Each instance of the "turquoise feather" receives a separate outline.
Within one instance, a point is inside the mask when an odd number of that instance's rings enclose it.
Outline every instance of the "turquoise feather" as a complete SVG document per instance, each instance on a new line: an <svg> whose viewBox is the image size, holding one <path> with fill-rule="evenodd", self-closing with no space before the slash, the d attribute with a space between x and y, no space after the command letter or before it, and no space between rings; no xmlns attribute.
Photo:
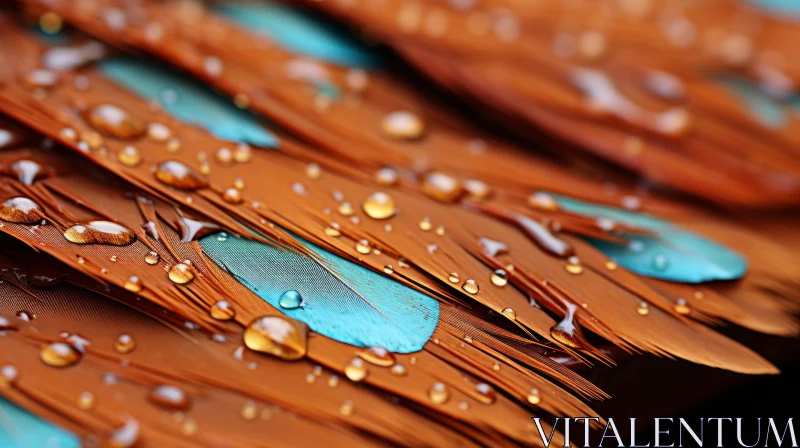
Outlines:
<svg viewBox="0 0 800 448"><path fill-rule="evenodd" d="M80 440L72 434L18 407L12 403L0 397L0 447L13 448L35 448L44 447L77 448L81 446Z"/></svg>
<svg viewBox="0 0 800 448"><path fill-rule="evenodd" d="M698 235L685 230L666 221L643 213L635 213L604 206L583 202L561 196L554 196L564 211L596 218L602 218L652 232L654 236L623 234L630 242L625 246L595 239L587 238L590 243L618 264L629 270L644 276L682 283L698 283L717 280L733 280L743 277L747 270L747 262L745 258L730 249Z"/></svg>
<svg viewBox="0 0 800 448"><path fill-rule="evenodd" d="M214 9L236 23L268 36L276 41L283 47L288 50L344 66L367 68L374 67L378 62L377 55L362 43L330 27L295 8L270 2L231 1L215 4Z"/></svg>
<svg viewBox="0 0 800 448"><path fill-rule="evenodd" d="M264 127L263 121L246 111L239 109L229 101L217 95L202 85L150 61L144 61L127 57L122 57L101 62L99 66L105 76L146 98L159 100L166 112L183 121L203 127L220 139L236 142L245 142L256 146L273 148L278 146L278 138Z"/></svg>
<svg viewBox="0 0 800 448"><path fill-rule="evenodd" d="M206 237L200 241L202 247L216 263L233 274L245 285L263 299L289 316L307 323L312 330L335 340L360 347L379 346L396 353L418 352L430 338L438 323L440 306L436 300L381 275L348 261L307 242L306 246L322 259L328 269L310 258L250 240L219 235ZM280 298L283 292L297 290L302 297L303 306L289 309L280 307Z"/></svg>
<svg viewBox="0 0 800 448"><path fill-rule="evenodd" d="M774 128L779 128L785 126L787 121L786 111L784 107L751 82L741 79L729 78L720 80L720 82L736 94L744 103L748 108L753 116L766 126Z"/></svg>
<svg viewBox="0 0 800 448"><path fill-rule="evenodd" d="M759 6L769 12L771 12L777 15L783 19L791 18L800 19L800 3L796 0L750 0L750 2Z"/></svg>

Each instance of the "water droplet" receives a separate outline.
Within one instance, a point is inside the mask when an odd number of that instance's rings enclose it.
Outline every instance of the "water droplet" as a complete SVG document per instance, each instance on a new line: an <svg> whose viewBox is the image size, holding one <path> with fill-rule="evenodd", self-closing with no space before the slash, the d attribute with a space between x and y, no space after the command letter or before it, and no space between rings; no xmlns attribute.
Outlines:
<svg viewBox="0 0 800 448"><path fill-rule="evenodd" d="M41 208L33 201L25 197L15 197L7 200L0 206L0 219L8 222L24 224L33 224L42 220L44 216Z"/></svg>
<svg viewBox="0 0 800 448"><path fill-rule="evenodd" d="M385 265L383 269L383 270L385 273L390 275L394 273L394 270L392 265Z"/></svg>
<svg viewBox="0 0 800 448"><path fill-rule="evenodd" d="M129 291L136 293L142 291L143 287L143 283L138 276L132 276L128 278L124 284L124 288Z"/></svg>
<svg viewBox="0 0 800 448"><path fill-rule="evenodd" d="M669 260L664 254L658 254L653 257L652 264L653 268L659 271L663 271L667 269L669 265Z"/></svg>
<svg viewBox="0 0 800 448"><path fill-rule="evenodd" d="M61 342L55 342L43 346L40 352L40 359L46 364L53 367L65 367L73 365L80 361L82 355L76 348L71 345Z"/></svg>
<svg viewBox="0 0 800 448"><path fill-rule="evenodd" d="M135 235L133 231L119 224L108 221L97 220L76 224L64 231L64 237L69 241L76 244L103 244L121 246L131 244L135 239Z"/></svg>
<svg viewBox="0 0 800 448"><path fill-rule="evenodd" d="M83 410L87 410L91 409L94 405L95 400L94 396L91 392L85 391L79 394L77 401L77 405L79 409Z"/></svg>
<svg viewBox="0 0 800 448"><path fill-rule="evenodd" d="M469 179L464 182L463 186L470 198L477 200L484 200L488 198L491 194L491 188L487 184L482 181L473 179Z"/></svg>
<svg viewBox="0 0 800 448"><path fill-rule="evenodd" d="M425 128L424 124L421 118L412 112L406 111L395 111L385 116L382 122L382 131L385 136L397 140L404 140L408 141L418 139L423 135Z"/></svg>
<svg viewBox="0 0 800 448"><path fill-rule="evenodd" d="M586 344L585 339L580 328L575 321L575 313L577 309L576 305L569 303L564 303L567 309L564 318L550 329L551 336L557 341L567 346L574 348L583 348Z"/></svg>
<svg viewBox="0 0 800 448"><path fill-rule="evenodd" d="M493 388L489 385L483 382L475 384L475 390L477 393L474 397L479 401L485 404L493 404L496 400L496 394Z"/></svg>
<svg viewBox="0 0 800 448"><path fill-rule="evenodd" d="M358 382L362 381L368 375L368 371L365 365L363 360L360 358L354 358L344 367L344 373L351 381Z"/></svg>
<svg viewBox="0 0 800 448"><path fill-rule="evenodd" d="M460 280L459 274L455 272L451 272L449 275L448 280L452 283L458 283Z"/></svg>
<svg viewBox="0 0 800 448"><path fill-rule="evenodd" d="M44 89L49 89L57 85L60 79L58 74L54 71L43 69L35 69L29 71L20 77L21 84L26 88L31 90Z"/></svg>
<svg viewBox="0 0 800 448"><path fill-rule="evenodd" d="M450 396L449 390L445 384L441 382L435 382L428 391L428 396L432 403L439 405L446 403L449 400Z"/></svg>
<svg viewBox="0 0 800 448"><path fill-rule="evenodd" d="M287 309L295 309L303 306L303 297L298 291L294 290L287 290L281 294L279 300L279 304L282 308Z"/></svg>
<svg viewBox="0 0 800 448"><path fill-rule="evenodd" d="M243 338L245 345L252 350L273 355L285 360L296 360L305 356L307 349L307 338L308 328L305 323L280 315L257 318L248 325L244 333Z"/></svg>
<svg viewBox="0 0 800 448"><path fill-rule="evenodd" d="M234 187L239 190L244 190L246 186L245 183L245 181L240 177L236 177L238 178L234 179Z"/></svg>
<svg viewBox="0 0 800 448"><path fill-rule="evenodd" d="M190 282L194 279L194 275L191 270L190 266L184 263L178 263L171 267L168 273L168 276L171 281L177 284L186 284Z"/></svg>
<svg viewBox="0 0 800 448"><path fill-rule="evenodd" d="M339 410L340 414L344 416L349 416L353 414L354 410L354 405L352 401L351 400L347 400L340 406Z"/></svg>
<svg viewBox="0 0 800 448"><path fill-rule="evenodd" d="M477 282L473 279L468 279L463 283L462 288L463 290L471 294L477 294L479 290L479 287Z"/></svg>
<svg viewBox="0 0 800 448"><path fill-rule="evenodd" d="M606 261L605 265L606 269L610 270L612 271L617 269L618 265L613 261L609 261Z"/></svg>
<svg viewBox="0 0 800 448"><path fill-rule="evenodd" d="M455 202L460 198L464 191L463 187L460 181L451 175L437 171L431 171L422 176L420 186L423 193L432 198L442 202L449 203Z"/></svg>
<svg viewBox="0 0 800 448"><path fill-rule="evenodd" d="M18 375L18 370L15 366L11 365L3 365L0 369L0 388L6 387L13 383L16 379Z"/></svg>
<svg viewBox="0 0 800 448"><path fill-rule="evenodd" d="M378 183L384 185L388 186L395 185L398 180L398 176L397 171L393 168L386 167L380 169L376 172L375 179Z"/></svg>
<svg viewBox="0 0 800 448"><path fill-rule="evenodd" d="M429 231L432 227L432 223L429 217L424 217L419 221L418 226L419 228L424 231Z"/></svg>
<svg viewBox="0 0 800 448"><path fill-rule="evenodd" d="M144 135L147 129L145 122L133 116L126 110L118 106L110 104L100 104L89 109L84 115L86 119L93 128L106 135L125 140L135 139Z"/></svg>
<svg viewBox="0 0 800 448"><path fill-rule="evenodd" d="M373 346L361 350L357 352L357 356L375 365L386 367L393 366L396 361L394 355L386 349L382 347Z"/></svg>
<svg viewBox="0 0 800 448"><path fill-rule="evenodd" d="M157 180L167 185L184 190L194 190L207 187L209 182L200 174L194 171L186 165L178 161L167 161L158 165L154 174Z"/></svg>
<svg viewBox="0 0 800 448"><path fill-rule="evenodd" d="M537 405L541 402L541 398L538 389L532 389L527 396L527 400L530 404Z"/></svg>
<svg viewBox="0 0 800 448"><path fill-rule="evenodd" d="M687 315L690 314L691 310L685 299L681 298L677 299L673 307L676 312L683 315Z"/></svg>
<svg viewBox="0 0 800 448"><path fill-rule="evenodd" d="M446 230L444 226L442 225L438 225L435 231L435 233L439 236L443 236L446 232Z"/></svg>
<svg viewBox="0 0 800 448"><path fill-rule="evenodd" d="M160 123L154 122L149 124L147 130L147 134L150 140L162 143L168 141L172 136L172 132L169 127Z"/></svg>
<svg viewBox="0 0 800 448"><path fill-rule="evenodd" d="M498 269L493 272L491 277L491 281L495 286L504 287L508 282L508 275L506 271L502 269Z"/></svg>
<svg viewBox="0 0 800 448"><path fill-rule="evenodd" d="M181 140L177 138L172 138L167 142L166 147L166 149L168 153L175 153L179 151L181 149L182 145Z"/></svg>
<svg viewBox="0 0 800 448"><path fill-rule="evenodd" d="M370 253L372 249L369 242L365 239L363 239L358 241L355 247L357 252L365 255Z"/></svg>
<svg viewBox="0 0 800 448"><path fill-rule="evenodd" d="M187 436L191 436L195 435L198 431L198 426L195 420L191 418L187 418L181 425L181 432Z"/></svg>
<svg viewBox="0 0 800 448"><path fill-rule="evenodd" d="M327 236L333 237L337 237L341 236L341 232L338 228L338 224L334 223L333 222L330 226L326 227L324 231Z"/></svg>
<svg viewBox="0 0 800 448"><path fill-rule="evenodd" d="M21 310L16 313L16 317L17 317L22 320L27 321L31 321L35 319L36 318L35 314L29 312L25 310ZM3 329L1 328L0 328L1 331Z"/></svg>
<svg viewBox="0 0 800 448"><path fill-rule="evenodd" d="M306 176L310 179L317 179L321 176L322 170L318 164L314 163L309 163L305 168L305 172Z"/></svg>
<svg viewBox="0 0 800 448"><path fill-rule="evenodd" d="M239 204L243 202L243 198L240 191L234 187L229 188L225 189L222 195L223 200L231 204Z"/></svg>
<svg viewBox="0 0 800 448"><path fill-rule="evenodd" d="M142 161L142 157L140 153L136 147L130 145L123 148L118 154L118 158L119 162L126 166L131 167L135 167L139 165Z"/></svg>
<svg viewBox="0 0 800 448"><path fill-rule="evenodd" d="M44 168L39 163L29 160L24 159L14 162L9 168L11 173L15 174L19 182L28 186L32 185L34 181L44 175Z"/></svg>
<svg viewBox="0 0 800 448"><path fill-rule="evenodd" d="M160 258L159 254L155 251L151 251L146 254L144 258L145 262L149 265L154 265L158 263Z"/></svg>
<svg viewBox="0 0 800 448"><path fill-rule="evenodd" d="M506 317L511 320L516 320L517 315L514 309L509 307L502 309L502 314Z"/></svg>
<svg viewBox="0 0 800 448"><path fill-rule="evenodd" d="M583 273L583 267L580 263L579 258L572 256L574 257L570 257L565 265L565 270L571 274L578 275Z"/></svg>
<svg viewBox="0 0 800 448"><path fill-rule="evenodd" d="M210 314L212 318L222 321L226 321L232 319L235 315L235 310L229 302L224 300L215 302L210 309Z"/></svg>
<svg viewBox="0 0 800 448"><path fill-rule="evenodd" d="M377 192L372 194L363 202L362 207L363 211L371 218L379 220L391 218L397 212L394 200L388 194L381 192Z"/></svg>
<svg viewBox="0 0 800 448"><path fill-rule="evenodd" d="M127 334L120 334L114 343L113 346L116 351L123 354L126 354L132 351L136 348L135 342L131 336Z"/></svg>
<svg viewBox="0 0 800 448"><path fill-rule="evenodd" d="M154 388L149 392L148 397L153 403L163 407L175 410L184 410L190 408L190 403L189 399L184 391L176 386L168 385L161 385Z"/></svg>
<svg viewBox="0 0 800 448"><path fill-rule="evenodd" d="M644 302L641 302L638 307L636 312L640 315L645 316L649 314L649 307L648 303Z"/></svg>
<svg viewBox="0 0 800 448"><path fill-rule="evenodd" d="M242 143L237 146L234 153L234 158L237 162L241 163L245 163L250 161L252 157L252 150L249 145Z"/></svg>
<svg viewBox="0 0 800 448"><path fill-rule="evenodd" d="M108 442L104 445L112 448L130 448L135 445L139 437L139 425L138 421L132 418L128 418L122 426L113 430L106 442Z"/></svg>
<svg viewBox="0 0 800 448"><path fill-rule="evenodd" d="M408 372L407 371L406 367L400 364L394 364L390 369L390 373L395 376L406 376Z"/></svg>
<svg viewBox="0 0 800 448"><path fill-rule="evenodd" d="M344 216L350 216L353 214L354 210L352 206L349 202L344 202L339 205L338 210L339 213Z"/></svg>
<svg viewBox="0 0 800 448"><path fill-rule="evenodd" d="M7 318L0 316L0 332L9 331L16 331L17 327L11 324L11 323Z"/></svg>
<svg viewBox="0 0 800 448"><path fill-rule="evenodd" d="M528 205L534 209L543 211L552 212L560 210L560 206L554 197L549 194L541 192L533 192L528 198Z"/></svg>
<svg viewBox="0 0 800 448"><path fill-rule="evenodd" d="M328 382L328 386L332 388L338 387L339 377L335 375L333 375L329 378Z"/></svg>
<svg viewBox="0 0 800 448"><path fill-rule="evenodd" d="M211 223L192 219L184 217L180 217L177 221L178 226L181 232L181 242L188 242L200 239L211 234L218 232L220 228L218 225Z"/></svg>
<svg viewBox="0 0 800 448"><path fill-rule="evenodd" d="M233 151L229 148L225 147L221 147L217 149L215 155L215 159L222 164L230 164L234 160Z"/></svg>
<svg viewBox="0 0 800 448"><path fill-rule="evenodd" d="M243 406L241 412L242 417L247 420L254 420L257 415L258 410L256 404L252 401L247 401Z"/></svg>

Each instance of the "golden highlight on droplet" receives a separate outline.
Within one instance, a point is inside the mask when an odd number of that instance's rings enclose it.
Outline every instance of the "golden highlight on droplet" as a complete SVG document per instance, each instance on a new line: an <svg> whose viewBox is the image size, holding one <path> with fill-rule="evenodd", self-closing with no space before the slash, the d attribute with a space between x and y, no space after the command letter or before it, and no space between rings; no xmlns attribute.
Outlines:
<svg viewBox="0 0 800 448"><path fill-rule="evenodd" d="M221 301L217 301L210 309L210 316L216 320L225 321L231 320L235 315L235 310L231 304L227 301L223 300Z"/></svg>
<svg viewBox="0 0 800 448"><path fill-rule="evenodd" d="M579 259L576 257L570 257L565 265L565 270L571 274L575 275L579 275L583 273L583 267L580 263Z"/></svg>
<svg viewBox="0 0 800 448"><path fill-rule="evenodd" d="M201 174L197 173L183 163L178 161L170 160L162 163L157 166L154 175L156 179L165 184L172 187L184 190L194 190L207 187L209 183Z"/></svg>
<svg viewBox="0 0 800 448"><path fill-rule="evenodd" d="M502 310L502 314L506 317L511 320L516 320L517 316L516 312L513 308L509 307L506 308Z"/></svg>
<svg viewBox="0 0 800 448"><path fill-rule="evenodd" d="M479 287L477 282L473 279L468 279L463 283L462 288L463 290L471 294L477 294L479 291Z"/></svg>
<svg viewBox="0 0 800 448"><path fill-rule="evenodd" d="M41 207L33 201L25 197L15 197L7 200L0 205L0 217L3 221L22 224L33 224L38 222L44 217Z"/></svg>
<svg viewBox="0 0 800 448"><path fill-rule="evenodd" d="M506 271L502 269L496 269L491 276L491 282L496 286L501 287L505 286L508 282L508 275Z"/></svg>
<svg viewBox="0 0 800 448"><path fill-rule="evenodd" d="M178 263L173 266L169 269L168 275L169 279L174 283L179 284L186 284L190 282L194 279L194 275L191 270L190 266L184 263Z"/></svg>
<svg viewBox="0 0 800 448"><path fill-rule="evenodd" d="M419 221L418 225L420 229L424 231L430 231L432 227L432 223L429 217L424 217Z"/></svg>
<svg viewBox="0 0 800 448"><path fill-rule="evenodd" d="M393 354L383 347L373 346L361 350L356 353L356 355L374 365L385 367L389 367L395 364L396 360Z"/></svg>
<svg viewBox="0 0 800 448"><path fill-rule="evenodd" d="M368 371L365 365L363 360L360 358L354 358L345 366L344 371L345 375L352 381L359 382L366 378L368 374Z"/></svg>
<svg viewBox="0 0 800 448"><path fill-rule="evenodd" d="M362 204L362 208L366 215L374 219L381 220L390 218L395 215L397 211L394 200L388 194L381 192L376 192L367 197L366 199Z"/></svg>
<svg viewBox="0 0 800 448"><path fill-rule="evenodd" d="M676 312L683 315L687 315L690 314L691 310L685 299L681 298L677 299L673 307Z"/></svg>
<svg viewBox="0 0 800 448"><path fill-rule="evenodd" d="M135 167L139 165L142 161L142 157L139 151L133 146L128 146L124 147L118 154L117 157L120 163L126 166L131 167Z"/></svg>
<svg viewBox="0 0 800 448"><path fill-rule="evenodd" d="M354 210L352 206L349 202L344 202L340 204L338 208L338 212L343 216L351 216L354 212Z"/></svg>
<svg viewBox="0 0 800 448"><path fill-rule="evenodd" d="M438 405L444 404L448 401L450 397L450 393L447 387L444 383L440 382L435 382L428 391L428 396L431 402Z"/></svg>
<svg viewBox="0 0 800 448"><path fill-rule="evenodd" d="M308 328L306 324L283 315L258 317L248 325L243 335L243 341L248 348L255 351L272 355L285 360L296 360L305 356L307 351L307 338Z"/></svg>
<svg viewBox="0 0 800 448"><path fill-rule="evenodd" d="M53 367L67 367L75 364L79 362L82 356L80 352L71 345L61 342L55 342L43 346L40 352L40 359L46 364Z"/></svg>
<svg viewBox="0 0 800 448"><path fill-rule="evenodd" d="M641 302L637 308L637 312L639 315L644 316L648 315L650 311L648 303L644 302Z"/></svg>
<svg viewBox="0 0 800 448"><path fill-rule="evenodd" d="M344 416L349 416L353 414L354 410L354 405L352 401L351 400L347 400L340 406L339 410L340 414Z"/></svg>
<svg viewBox="0 0 800 448"><path fill-rule="evenodd" d="M144 258L145 262L149 265L154 265L158 263L160 258L159 254L155 251L151 251L146 254Z"/></svg>
<svg viewBox="0 0 800 448"><path fill-rule="evenodd" d="M321 167L315 163L311 163L305 166L305 172L306 176L310 179L317 179L321 176L322 172Z"/></svg>
<svg viewBox="0 0 800 448"><path fill-rule="evenodd" d="M120 334L113 344L114 349L119 353L124 354L130 353L132 351L137 347L134 340L130 335L126 334Z"/></svg>
<svg viewBox="0 0 800 448"><path fill-rule="evenodd" d="M460 281L460 277L458 273L454 272L451 272L448 277L448 281L452 283L457 283Z"/></svg>
<svg viewBox="0 0 800 448"><path fill-rule="evenodd" d="M121 246L131 244L135 239L135 235L133 231L119 224L108 221L96 220L73 225L64 231L63 235L69 241L76 244L101 244Z"/></svg>
<svg viewBox="0 0 800 448"><path fill-rule="evenodd" d="M365 239L362 239L357 242L355 247L357 252L361 254L367 255L368 254L372 251L372 249L369 242Z"/></svg>
<svg viewBox="0 0 800 448"><path fill-rule="evenodd" d="M124 284L124 289L136 293L142 291L143 287L143 283L138 276L130 276Z"/></svg>
<svg viewBox="0 0 800 448"><path fill-rule="evenodd" d="M538 405L541 401L540 393L539 393L538 389L532 389L527 396L527 400L530 404L534 405Z"/></svg>

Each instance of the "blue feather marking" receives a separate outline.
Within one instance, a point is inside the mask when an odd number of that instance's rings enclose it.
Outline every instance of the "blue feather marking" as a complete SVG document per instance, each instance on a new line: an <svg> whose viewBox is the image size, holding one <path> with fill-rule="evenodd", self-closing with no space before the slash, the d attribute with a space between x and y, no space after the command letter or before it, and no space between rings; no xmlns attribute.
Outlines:
<svg viewBox="0 0 800 448"><path fill-rule="evenodd" d="M750 2L769 12L773 13L784 19L791 18L800 19L800 3L796 0L750 0Z"/></svg>
<svg viewBox="0 0 800 448"><path fill-rule="evenodd" d="M733 280L743 277L747 270L747 260L739 254L719 244L660 219L643 213L635 213L604 206L588 203L561 196L553 195L564 210L576 214L598 218L603 218L653 232L654 236L623 234L630 242L625 246L595 239L587 238L590 243L618 264L629 270L644 276L683 283L699 283L717 280Z"/></svg>
<svg viewBox="0 0 800 448"><path fill-rule="evenodd" d="M307 323L311 329L330 338L359 347L379 346L393 352L404 353L419 351L430 338L439 321L439 303L434 299L383 276L328 252L308 242L302 242L324 261L329 270L310 258L250 240L232 237L224 238L219 234L206 237L200 241L202 247L218 265L234 274L241 282L267 302L289 316ZM303 296L303 306L295 309L281 309L278 298L287 290L296 290Z"/></svg>
<svg viewBox="0 0 800 448"><path fill-rule="evenodd" d="M359 41L342 33L321 21L295 8L271 2L252 2L235 0L214 5L214 9L234 22L273 39L285 49L340 65L365 68L374 67L379 62L376 53Z"/></svg>
<svg viewBox="0 0 800 448"><path fill-rule="evenodd" d="M80 439L68 432L18 407L0 396L0 447L9 448L35 448L44 447L77 448L81 446Z"/></svg>
<svg viewBox="0 0 800 448"><path fill-rule="evenodd" d="M206 129L218 138L234 142L245 142L256 146L273 148L278 146L278 138L264 127L265 122L249 112L239 109L229 101L217 95L202 85L189 78L178 74L150 61L144 61L126 57L105 60L99 64L103 74L119 84L146 98L159 100L166 112L185 122L201 126Z"/></svg>
<svg viewBox="0 0 800 448"><path fill-rule="evenodd" d="M742 79L730 78L726 78L719 81L738 96L745 104L748 108L753 116L766 126L774 128L779 128L785 126L787 121L786 112L783 106L755 85L748 81Z"/></svg>

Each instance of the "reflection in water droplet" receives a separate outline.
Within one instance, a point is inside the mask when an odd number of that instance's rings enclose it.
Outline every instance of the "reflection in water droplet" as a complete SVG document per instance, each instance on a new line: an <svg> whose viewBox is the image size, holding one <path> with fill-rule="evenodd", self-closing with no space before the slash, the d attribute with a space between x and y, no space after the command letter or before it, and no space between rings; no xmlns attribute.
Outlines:
<svg viewBox="0 0 800 448"><path fill-rule="evenodd" d="M119 162L126 166L130 167L134 167L138 166L142 162L142 158L141 154L136 147L128 145L124 147L117 155Z"/></svg>
<svg viewBox="0 0 800 448"><path fill-rule="evenodd" d="M362 381L368 375L368 371L364 363L364 361L360 358L354 358L345 366L344 370L345 374L351 381L358 382Z"/></svg>
<svg viewBox="0 0 800 448"><path fill-rule="evenodd" d="M118 353L126 354L132 351L136 348L135 342L131 336L127 334L120 334L114 343L113 347Z"/></svg>
<svg viewBox="0 0 800 448"><path fill-rule="evenodd" d="M177 387L169 385L161 385L152 389L148 395L149 399L156 404L163 407L175 410L184 410L190 408L190 403L189 399L184 391Z"/></svg>
<svg viewBox="0 0 800 448"><path fill-rule="evenodd" d="M71 345L61 342L55 342L43 346L40 352L40 359L46 364L53 367L65 367L73 365L80 361L82 354Z"/></svg>
<svg viewBox="0 0 800 448"><path fill-rule="evenodd" d="M532 208L538 210L552 212L557 211L561 208L558 203L554 197L549 194L541 192L533 192L528 198L528 205Z"/></svg>
<svg viewBox="0 0 800 448"><path fill-rule="evenodd" d="M500 287L505 286L508 282L508 275L506 271L502 269L498 269L493 272L491 278L491 282L496 286Z"/></svg>
<svg viewBox="0 0 800 448"><path fill-rule="evenodd" d="M463 283L462 288L463 290L471 294L477 294L479 291L479 287L477 282L473 279L468 279Z"/></svg>
<svg viewBox="0 0 800 448"><path fill-rule="evenodd" d="M532 389L528 395L527 394L527 399L530 404L537 405L541 402L541 398L538 389Z"/></svg>
<svg viewBox="0 0 800 448"><path fill-rule="evenodd" d="M408 141L418 139L423 135L425 128L424 124L421 118L412 112L406 111L395 111L385 116L382 122L382 131L385 136L397 140L404 140Z"/></svg>
<svg viewBox="0 0 800 448"><path fill-rule="evenodd" d="M513 308L507 307L502 310L502 314L506 317L511 320L516 320L517 315L515 310Z"/></svg>
<svg viewBox="0 0 800 448"><path fill-rule="evenodd" d="M31 200L25 197L15 197L7 200L0 206L0 219L8 222L24 224L33 224L42 220L44 216L41 207Z"/></svg>
<svg viewBox="0 0 800 448"><path fill-rule="evenodd" d="M97 220L76 224L64 231L64 235L67 240L73 243L80 244L103 244L121 246L131 244L135 239L135 235L133 231L119 224L108 221Z"/></svg>
<svg viewBox="0 0 800 448"><path fill-rule="evenodd" d="M146 263L150 265L154 265L158 263L160 258L159 254L158 253L154 251L150 251L145 255L144 259Z"/></svg>
<svg viewBox="0 0 800 448"><path fill-rule="evenodd" d="M570 303L564 302L567 309L564 318L558 323L550 329L551 336L557 341L567 346L574 348L581 348L586 345L584 337L580 328L575 321L575 314L577 309L576 305Z"/></svg>
<svg viewBox="0 0 800 448"><path fill-rule="evenodd" d="M94 405L95 400L94 396L91 392L85 391L79 394L77 401L77 405L79 409L83 410L87 410L91 409Z"/></svg>
<svg viewBox="0 0 800 448"><path fill-rule="evenodd" d="M459 274L455 272L451 272L448 277L449 282L454 283L458 283L460 280Z"/></svg>
<svg viewBox="0 0 800 448"><path fill-rule="evenodd" d="M281 294L279 300L279 304L282 308L287 309L295 309L303 306L303 297L298 291L294 290L287 290Z"/></svg>
<svg viewBox="0 0 800 448"><path fill-rule="evenodd" d="M126 110L118 106L110 104L100 104L89 109L84 115L89 124L98 131L106 135L114 137L123 140L135 139L144 135L147 129L145 122L133 116Z"/></svg>
<svg viewBox="0 0 800 448"><path fill-rule="evenodd" d="M16 175L19 182L28 186L32 185L34 181L44 175L44 168L39 163L26 159L19 160L10 165L10 172Z"/></svg>
<svg viewBox="0 0 800 448"><path fill-rule="evenodd" d="M154 173L156 179L165 184L183 190L194 190L207 187L209 182L200 174L194 171L182 162L172 160L164 162L158 165Z"/></svg>
<svg viewBox="0 0 800 448"><path fill-rule="evenodd" d="M449 400L450 396L449 390L445 384L441 382L435 382L428 391L428 396L432 403L439 405L446 403Z"/></svg>
<svg viewBox="0 0 800 448"><path fill-rule="evenodd" d="M645 316L649 314L649 307L648 303L644 302L641 302L638 307L636 312L640 315Z"/></svg>
<svg viewBox="0 0 800 448"><path fill-rule="evenodd" d="M357 252L365 255L370 253L372 249L369 242L365 239L363 239L358 241L355 247Z"/></svg>
<svg viewBox="0 0 800 448"><path fill-rule="evenodd" d="M259 317L248 325L244 333L243 338L245 345L252 350L273 355L285 360L296 360L305 356L307 349L307 338L308 328L306 324L282 315Z"/></svg>
<svg viewBox="0 0 800 448"><path fill-rule="evenodd" d="M429 231L432 227L432 223L429 217L424 217L419 221L418 226L419 228L424 231Z"/></svg>
<svg viewBox="0 0 800 448"><path fill-rule="evenodd" d="M361 350L357 352L357 356L375 365L386 367L394 365L396 361L394 355L386 349L382 347L373 346Z"/></svg>
<svg viewBox="0 0 800 448"><path fill-rule="evenodd" d="M376 173L375 180L380 184L389 186L397 184L398 179L398 175L396 170L392 168L387 167L379 169Z"/></svg>
<svg viewBox="0 0 800 448"><path fill-rule="evenodd" d="M339 411L341 415L345 416L349 416L353 414L354 410L354 405L352 401L350 400L346 400L340 407Z"/></svg>
<svg viewBox="0 0 800 448"><path fill-rule="evenodd" d="M231 204L241 204L244 200L240 190L234 187L229 188L225 189L222 195L223 200Z"/></svg>
<svg viewBox="0 0 800 448"><path fill-rule="evenodd" d="M690 314L691 310L685 299L681 298L677 299L673 307L676 312L683 315L687 315Z"/></svg>
<svg viewBox="0 0 800 448"><path fill-rule="evenodd" d="M565 265L565 270L571 274L578 275L583 273L583 267L580 263L579 259L576 257L570 257Z"/></svg>
<svg viewBox="0 0 800 448"><path fill-rule="evenodd" d="M381 192L377 192L372 194L363 202L362 207L363 211L371 218L379 220L390 218L396 214L396 207L393 199L388 194Z"/></svg>
<svg viewBox="0 0 800 448"><path fill-rule="evenodd" d="M432 171L425 174L422 178L420 183L420 187L423 193L432 198L442 202L449 203L455 202L460 198L464 191L463 187L460 181L451 175L436 171Z"/></svg>
<svg viewBox="0 0 800 448"><path fill-rule="evenodd" d="M140 292L143 288L143 284L141 280L138 276L130 276L124 284L124 288L129 291L134 292Z"/></svg>
<svg viewBox="0 0 800 448"><path fill-rule="evenodd" d="M59 77L57 73L53 71L44 69L35 69L29 71L20 77L20 82L26 89L33 90L41 89L45 90L54 87L59 81Z"/></svg>
<svg viewBox="0 0 800 448"><path fill-rule="evenodd" d="M396 364L391 367L390 372L392 375L397 376L406 376L408 372L407 371L406 367L400 364Z"/></svg>
<svg viewBox="0 0 800 448"><path fill-rule="evenodd" d="M210 309L210 314L212 318L222 321L226 321L232 319L235 315L235 310L231 304L227 301L221 300L212 305Z"/></svg>
<svg viewBox="0 0 800 448"><path fill-rule="evenodd" d="M169 269L168 275L169 279L174 283L179 284L186 284L190 282L194 279L194 275L191 270L190 266L184 263L178 263L173 266Z"/></svg>

